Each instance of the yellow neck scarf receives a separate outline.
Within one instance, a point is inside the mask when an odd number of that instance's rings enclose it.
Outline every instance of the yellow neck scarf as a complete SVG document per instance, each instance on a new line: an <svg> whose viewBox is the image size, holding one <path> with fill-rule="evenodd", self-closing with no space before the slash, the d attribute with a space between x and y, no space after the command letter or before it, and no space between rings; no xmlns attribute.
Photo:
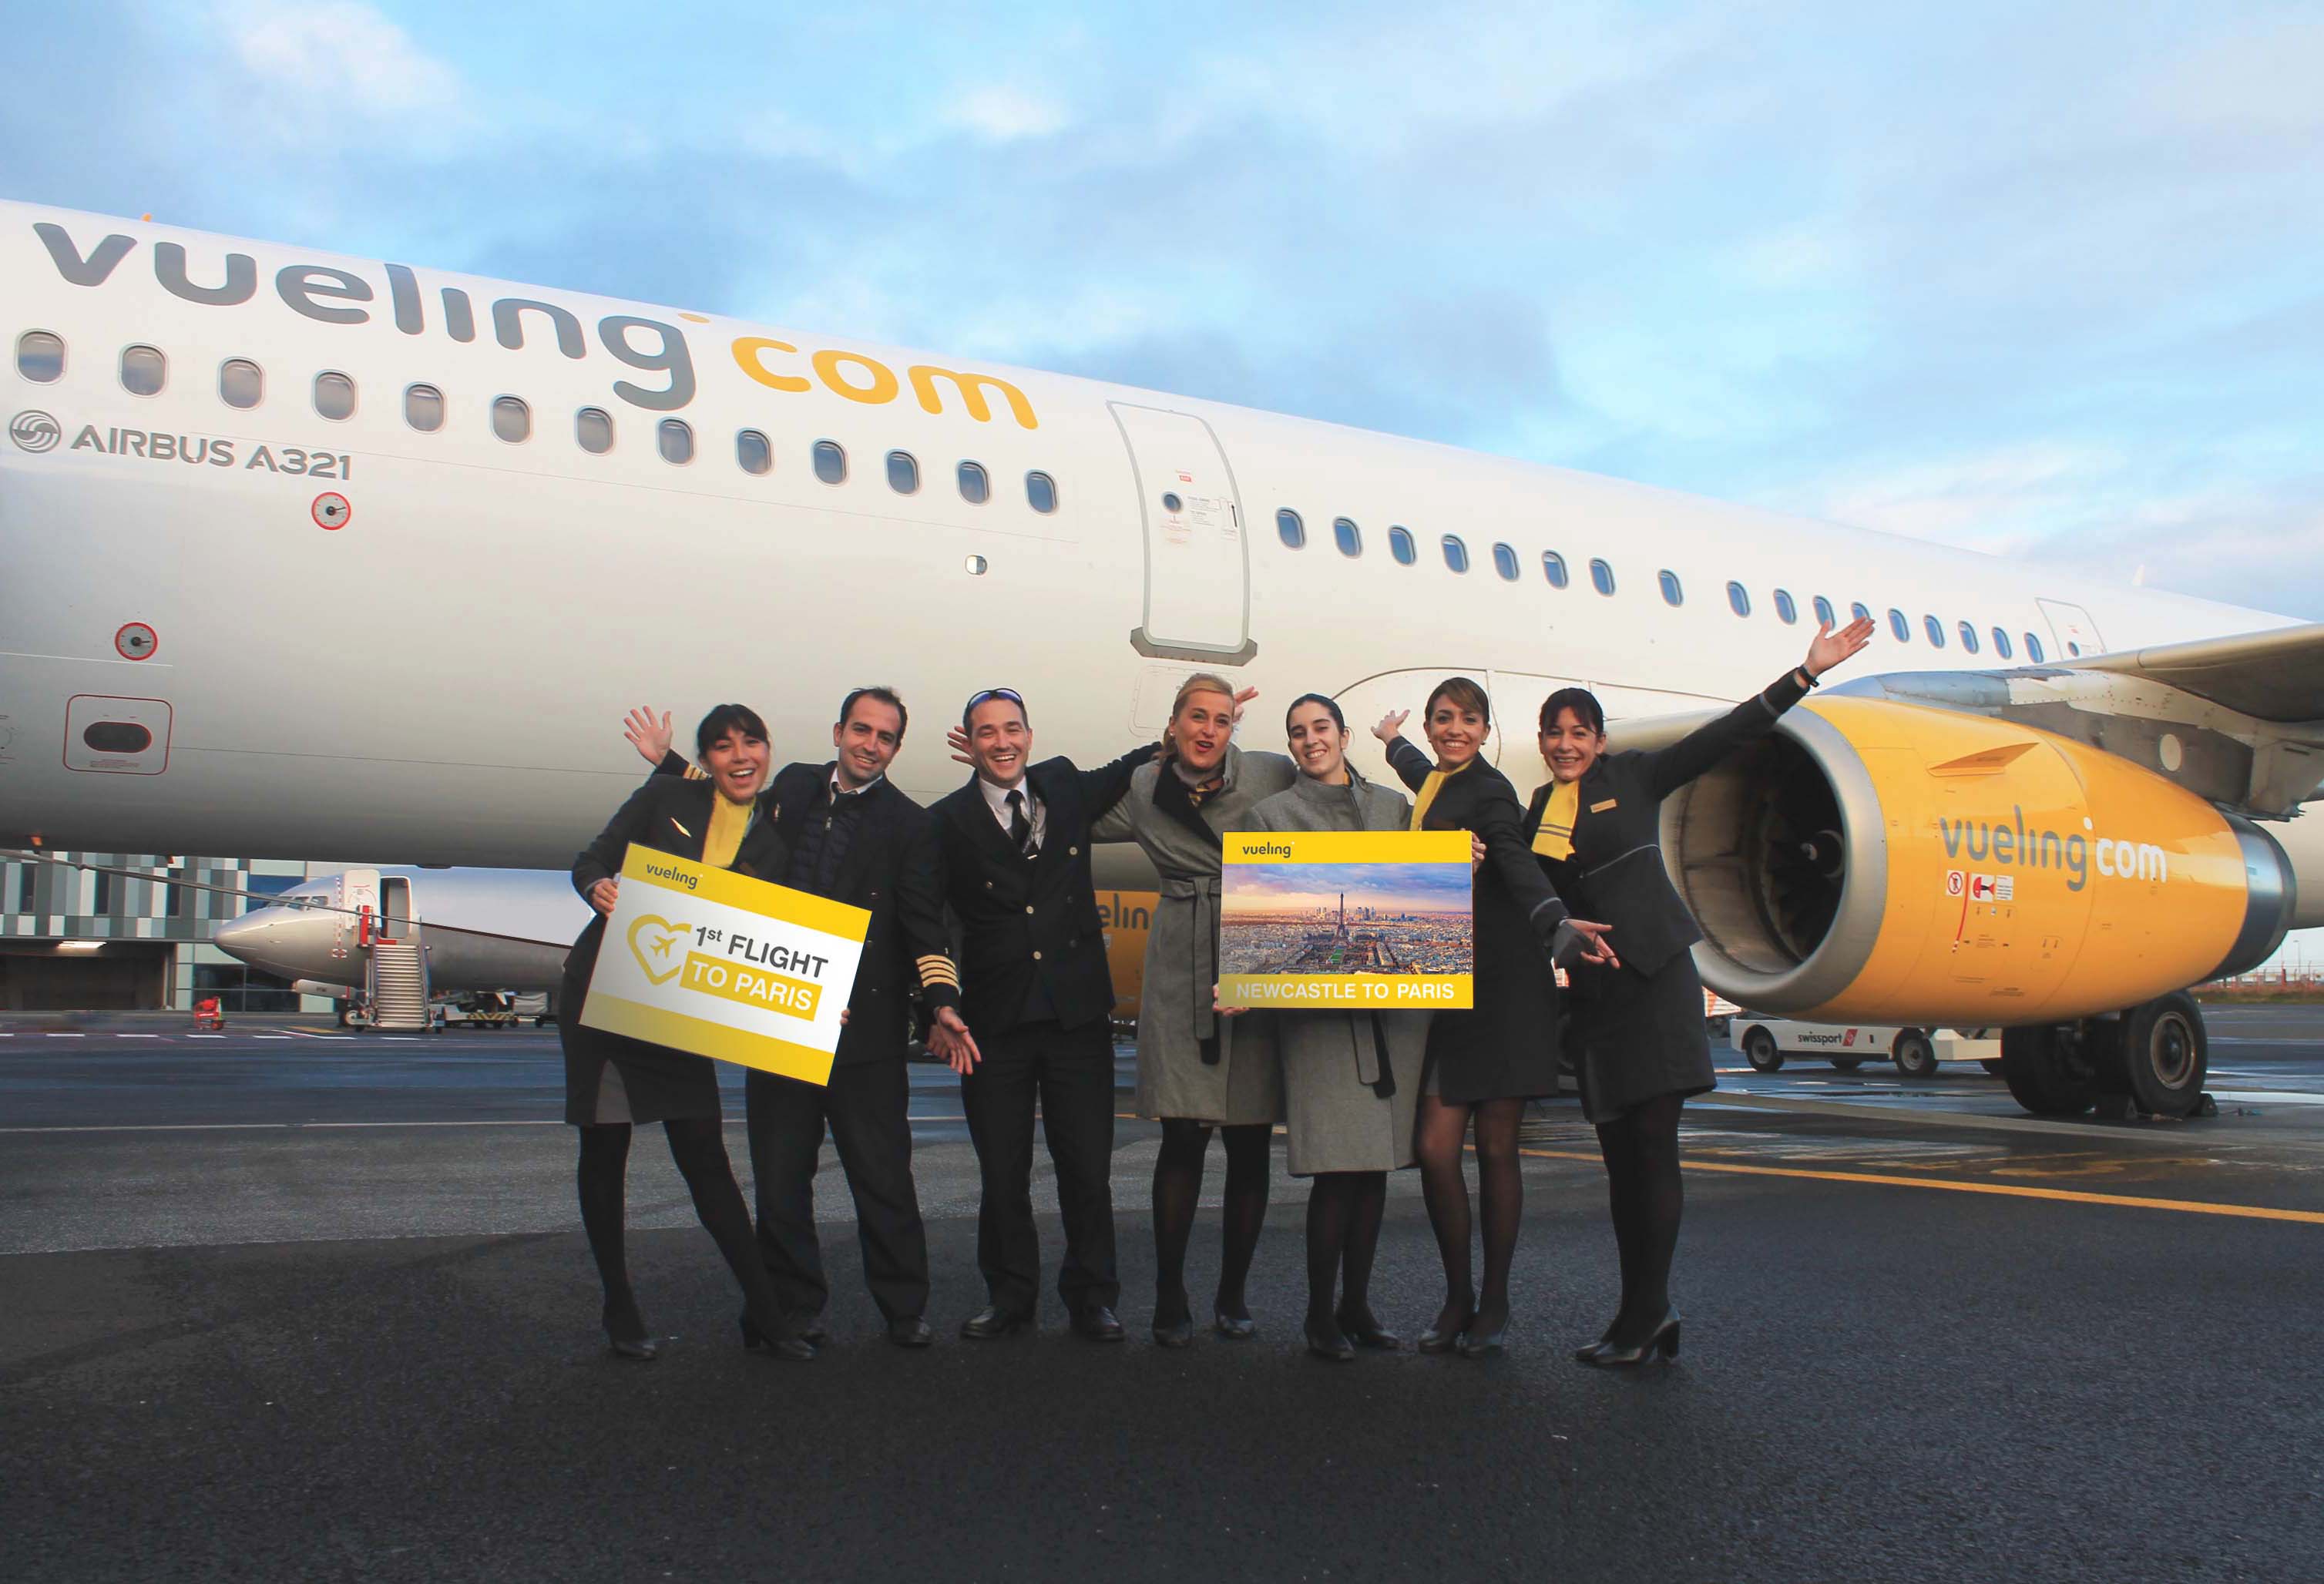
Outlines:
<svg viewBox="0 0 2324 1584"><path fill-rule="evenodd" d="M707 867L724 869L732 866L750 824L754 807L752 803L733 803L721 794L714 793L713 806L704 842L702 862Z"/></svg>
<svg viewBox="0 0 2324 1584"><path fill-rule="evenodd" d="M1453 776L1464 771L1477 761L1472 759L1453 771L1432 770L1427 776L1418 795L1408 828L1415 832L1425 830L1425 816L1444 783Z"/></svg>
<svg viewBox="0 0 2324 1584"><path fill-rule="evenodd" d="M1571 859L1573 850L1572 835L1580 811L1579 781L1555 783L1545 807L1541 824L1532 842L1532 852L1553 860Z"/></svg>

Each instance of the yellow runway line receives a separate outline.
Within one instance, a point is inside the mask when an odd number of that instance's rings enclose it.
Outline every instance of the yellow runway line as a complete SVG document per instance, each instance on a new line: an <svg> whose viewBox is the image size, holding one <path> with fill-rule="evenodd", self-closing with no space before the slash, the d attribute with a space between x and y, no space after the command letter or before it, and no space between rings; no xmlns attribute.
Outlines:
<svg viewBox="0 0 2324 1584"><path fill-rule="evenodd" d="M2088 1193L2068 1190L1941 1180L1895 1175L1748 1165L1708 1162L1689 1158L1683 1163L1687 1170L1939 1190L2022 1198L2324 1225L2324 1212ZM1600 1164L1601 1157L1596 1154L1520 1148L1521 1156Z"/></svg>

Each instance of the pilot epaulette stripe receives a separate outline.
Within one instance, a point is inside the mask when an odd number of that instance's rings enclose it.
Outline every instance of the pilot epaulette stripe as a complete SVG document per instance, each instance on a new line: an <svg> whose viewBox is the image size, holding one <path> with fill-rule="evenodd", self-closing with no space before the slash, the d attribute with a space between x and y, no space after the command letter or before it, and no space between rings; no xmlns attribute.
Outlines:
<svg viewBox="0 0 2324 1584"><path fill-rule="evenodd" d="M701 780L709 778L707 773L697 765L688 762L683 773L683 778L689 780Z"/></svg>

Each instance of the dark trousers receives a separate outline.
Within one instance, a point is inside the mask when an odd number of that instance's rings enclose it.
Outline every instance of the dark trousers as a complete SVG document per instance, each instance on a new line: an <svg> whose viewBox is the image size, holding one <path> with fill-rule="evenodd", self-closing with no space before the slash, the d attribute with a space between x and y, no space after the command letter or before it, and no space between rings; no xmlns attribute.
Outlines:
<svg viewBox="0 0 2324 1584"><path fill-rule="evenodd" d="M981 1167L982 1191L977 1255L993 1306L1007 1312L1031 1314L1038 1310L1041 1258L1030 1198L1036 1096L1056 1176L1066 1244L1057 1287L1070 1313L1095 1305L1114 1306L1119 1299L1110 1175L1114 1119L1113 1061L1110 1026L1100 1018L1073 1030L1045 1021L980 1040L980 1066L961 1080L964 1109Z"/></svg>
<svg viewBox="0 0 2324 1584"><path fill-rule="evenodd" d="M826 1125L853 1200L868 1288L888 1320L924 1314L930 1292L927 1245L912 1174L906 1064L899 1059L834 1068L827 1088L756 1070L746 1076L748 1135L755 1186L758 1243L785 1312L802 1319L820 1313L829 1300L815 1225L813 1190Z"/></svg>

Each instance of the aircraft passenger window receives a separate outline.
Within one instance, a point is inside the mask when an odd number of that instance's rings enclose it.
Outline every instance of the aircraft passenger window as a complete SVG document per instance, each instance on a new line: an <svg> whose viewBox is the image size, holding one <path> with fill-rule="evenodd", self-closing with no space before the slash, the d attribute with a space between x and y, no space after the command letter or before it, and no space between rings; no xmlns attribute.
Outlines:
<svg viewBox="0 0 2324 1584"><path fill-rule="evenodd" d="M1748 617L1752 609L1747 589L1738 582L1730 581L1727 587L1730 607L1738 617Z"/></svg>
<svg viewBox="0 0 2324 1584"><path fill-rule="evenodd" d="M1992 638L1997 653L2005 659L2013 658L2013 650L2009 637L2006 631L1997 627L1992 630Z"/></svg>
<svg viewBox="0 0 2324 1584"><path fill-rule="evenodd" d="M891 489L899 493L908 494L916 493L919 485L917 460L909 454L902 451L891 451L886 457L887 478Z"/></svg>
<svg viewBox="0 0 2324 1584"><path fill-rule="evenodd" d="M1797 608L1793 597L1787 591L1778 588L1774 593L1774 603L1778 617L1786 625L1795 624L1797 618Z"/></svg>
<svg viewBox="0 0 2324 1584"><path fill-rule="evenodd" d="M1279 540L1287 548L1296 549L1303 548L1305 541L1304 526L1298 513L1288 509L1279 509L1277 517Z"/></svg>
<svg viewBox="0 0 2324 1584"><path fill-rule="evenodd" d="M29 331L19 336L16 351L17 368L22 377L36 382L53 382L61 376L65 345L60 336L45 331Z"/></svg>
<svg viewBox="0 0 2324 1584"><path fill-rule="evenodd" d="M530 438L530 420L529 408L522 400L511 396L503 396L494 400L492 409L492 419L493 433L505 442L519 443Z"/></svg>
<svg viewBox="0 0 2324 1584"><path fill-rule="evenodd" d="M1675 573L1667 568L1660 572L1658 580L1662 594L1667 604L1676 608L1683 604L1683 594L1680 580Z"/></svg>
<svg viewBox="0 0 2324 1584"><path fill-rule="evenodd" d="M1360 557L1362 548L1360 527L1351 520L1343 517L1334 520L1333 530L1335 544L1342 555L1351 557Z"/></svg>
<svg viewBox="0 0 2324 1584"><path fill-rule="evenodd" d="M1946 638L1943 624L1932 614L1924 616L1924 629L1932 646L1939 649L1945 647Z"/></svg>
<svg viewBox="0 0 2324 1584"><path fill-rule="evenodd" d="M1862 602L1854 602L1850 607L1852 617L1855 621L1871 621L1871 612Z"/></svg>
<svg viewBox="0 0 2324 1584"><path fill-rule="evenodd" d="M1441 541L1443 557L1448 567L1456 574L1464 574L1469 570L1470 561L1464 542L1458 536L1445 535Z"/></svg>
<svg viewBox="0 0 2324 1584"><path fill-rule="evenodd" d="M1399 565L1411 566L1416 563L1417 556L1416 544L1411 533L1402 526L1391 526L1389 532L1389 542L1392 557Z"/></svg>
<svg viewBox="0 0 2324 1584"><path fill-rule="evenodd" d="M263 397L263 372L256 364L245 359L232 359L220 366L219 387L221 400L233 408L245 410L256 407Z"/></svg>
<svg viewBox="0 0 2324 1584"><path fill-rule="evenodd" d="M314 387L314 406L318 416L336 421L346 419L352 416L355 408L356 392L354 381L344 373L327 372L318 375Z"/></svg>
<svg viewBox="0 0 2324 1584"><path fill-rule="evenodd" d="M2024 636L2025 649L2030 660L2036 664L2043 663L2045 656L2039 638L2028 631Z"/></svg>
<svg viewBox="0 0 2324 1584"><path fill-rule="evenodd" d="M586 407L576 414L576 442L584 451L593 455L604 455L612 449L614 437L613 422L609 415L602 410Z"/></svg>
<svg viewBox="0 0 2324 1584"><path fill-rule="evenodd" d="M444 420L445 406L444 397L438 388L424 384L415 384L406 389L404 401L404 411L407 423L411 428L423 432L434 432L441 428Z"/></svg>
<svg viewBox="0 0 2324 1584"><path fill-rule="evenodd" d="M1892 631L1899 642L1909 642L1911 631L1908 622L1900 610L1892 608L1888 613L1888 620Z"/></svg>
<svg viewBox="0 0 2324 1584"><path fill-rule="evenodd" d="M1057 491L1054 481L1047 473L1034 472L1027 475L1026 483L1028 503L1036 512L1051 513L1057 509Z"/></svg>
<svg viewBox="0 0 2324 1584"><path fill-rule="evenodd" d="M963 499L972 503L982 504L989 499L990 486L986 473L981 465L972 461L963 461L957 467L958 487Z"/></svg>
<svg viewBox="0 0 2324 1584"><path fill-rule="evenodd" d="M1545 579L1554 588L1563 589L1568 586L1569 576L1566 563L1561 554L1554 551L1545 551L1543 557L1543 569Z"/></svg>
<svg viewBox="0 0 2324 1584"><path fill-rule="evenodd" d="M827 440L819 440L813 448L813 467L818 479L827 483L836 485L844 482L847 471L845 453L839 444Z"/></svg>
<svg viewBox="0 0 2324 1584"><path fill-rule="evenodd" d="M1505 543L1495 543L1492 553L1496 571L1505 581L1516 581L1520 575L1518 559L1513 548Z"/></svg>
<svg viewBox="0 0 2324 1584"><path fill-rule="evenodd" d="M159 350L149 346L138 345L126 348L122 355L120 374L123 388L133 394L147 397L157 394L162 390L166 377L166 359Z"/></svg>
<svg viewBox="0 0 2324 1584"><path fill-rule="evenodd" d="M1831 602L1825 596L1818 595L1812 597L1812 608L1819 622L1826 626L1836 626L1836 613Z"/></svg>
<svg viewBox="0 0 2324 1584"><path fill-rule="evenodd" d="M1959 635L1963 647L1968 653L1974 654L1979 653L1979 641L1977 631L1969 622L1963 621L1958 623Z"/></svg>
<svg viewBox="0 0 2324 1584"><path fill-rule="evenodd" d="M755 475L768 474L772 469L771 447L766 436L757 430L744 429L738 432L736 437L736 454L738 465L747 473Z"/></svg>
<svg viewBox="0 0 2324 1584"><path fill-rule="evenodd" d="M658 447L663 459L673 465L686 465L693 460L695 449L691 428L682 419L664 419L658 427Z"/></svg>
<svg viewBox="0 0 2324 1584"><path fill-rule="evenodd" d="M1612 596L1616 588L1616 582L1613 571L1609 563L1602 559L1593 558L1590 565L1591 574L1593 585L1601 595Z"/></svg>

